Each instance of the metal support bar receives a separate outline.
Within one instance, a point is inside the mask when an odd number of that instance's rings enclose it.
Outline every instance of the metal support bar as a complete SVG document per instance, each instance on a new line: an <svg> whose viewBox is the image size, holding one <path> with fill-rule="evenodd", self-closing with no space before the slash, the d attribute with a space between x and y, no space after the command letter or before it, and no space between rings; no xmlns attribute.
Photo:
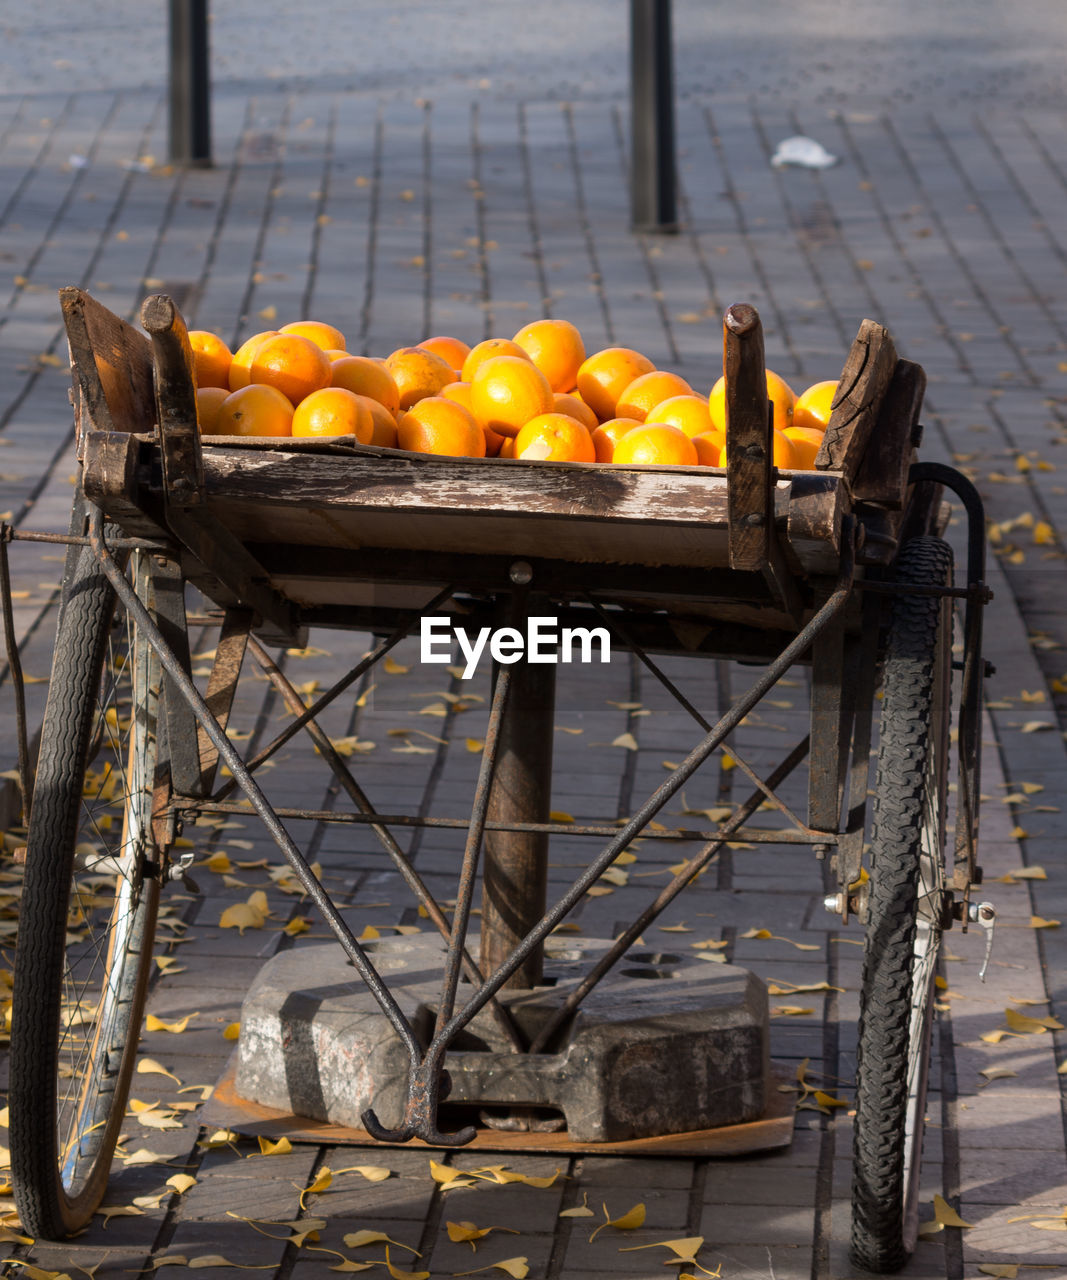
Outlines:
<svg viewBox="0 0 1067 1280"><path fill-rule="evenodd" d="M419 1060L421 1047L410 1024L375 968L284 827L232 744L216 723L202 696L168 646L144 605L112 557L103 537L103 515L98 507L91 509L89 535L97 560L127 612L132 617L219 752L220 758L231 771L307 893L329 925L349 958L405 1045L413 1063Z"/></svg>
<svg viewBox="0 0 1067 1280"><path fill-rule="evenodd" d="M350 770L316 721L312 719L304 726L339 784L353 802L370 821L371 828L407 885L425 909L428 916L446 942L451 938L451 925L427 886L418 874L376 811ZM294 714L300 714L306 707L295 688L258 642L252 637L249 644L253 657ZM513 1052L522 1052L525 1046L512 1020L505 1009L494 999L489 1007ZM465 948L461 956L467 974L473 983L481 983L485 978Z"/></svg>
<svg viewBox="0 0 1067 1280"><path fill-rule="evenodd" d="M671 24L671 0L630 0L631 41L631 218L634 231L668 233L677 231L676 176Z"/></svg>
<svg viewBox="0 0 1067 1280"><path fill-rule="evenodd" d="M202 168L211 166L210 73L208 30L208 0L169 0L169 159L176 164Z"/></svg>
<svg viewBox="0 0 1067 1280"><path fill-rule="evenodd" d="M744 822L761 805L763 794L758 787L723 825L721 838L711 841L681 868L647 908L614 942L550 1018L530 1046L530 1053L544 1052L554 1036L586 996L649 925L655 921L685 887L689 885L719 852L729 836L736 835ZM771 774L771 785L778 786L808 754L810 740L806 736L789 754Z"/></svg>

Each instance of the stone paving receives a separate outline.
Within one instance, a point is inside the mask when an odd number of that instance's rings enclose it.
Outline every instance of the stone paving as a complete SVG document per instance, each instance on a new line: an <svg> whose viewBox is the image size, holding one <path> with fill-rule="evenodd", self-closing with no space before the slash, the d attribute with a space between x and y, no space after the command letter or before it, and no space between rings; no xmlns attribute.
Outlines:
<svg viewBox="0 0 1067 1280"><path fill-rule="evenodd" d="M138 73L119 92L71 83L29 59L35 78L0 97L0 513L20 529L65 530L75 469L57 288L75 282L132 319L146 293L171 292L190 322L237 342L273 321L308 315L340 322L353 349L377 355L436 331L479 341L546 313L574 320L591 348L625 342L704 388L718 375L720 314L731 301L751 300L764 316L769 364L797 386L835 375L861 318L879 319L929 375L923 457L956 462L979 483L993 528L986 655L996 664L986 711L982 861L1001 920L988 982L977 982L981 937L948 935L924 1164L924 1217L939 1192L973 1225L922 1241L905 1275L973 1278L982 1264L1044 1267L1021 1275L1067 1276L1065 1236L1030 1226L1067 1206L1064 1031L984 1042L1009 1005L1063 1020L1067 1007L1067 861L1063 857L1067 647L1063 560L1067 537L1067 223L1067 150L1057 84L1036 101L1019 92L975 105L960 93L866 105L855 96L836 108L802 85L750 99L744 85L716 94L687 79L677 118L684 232L675 237L634 237L628 227L625 100L606 78L569 100L448 80L423 98L382 84L297 83L260 72L254 83L222 86L214 99L215 169L175 173L165 163L166 103ZM382 1264L383 1245L346 1245L345 1235L367 1228L390 1235L392 1265L447 1276L524 1255L534 1278L661 1275L668 1251L619 1249L702 1234L701 1265L729 1277L848 1277L849 1116L800 1108L790 1150L728 1161L440 1155L463 1170L502 1160L528 1176L561 1175L550 1188L482 1183L444 1193L432 1182L425 1151L295 1146L290 1155L261 1155L256 1142L213 1143L196 1107L171 1131L130 1126L105 1204L141 1211L99 1219L73 1243L0 1244L12 1261L101 1279L212 1253L278 1277L318 1278L342 1258ZM727 851L659 924L693 930L645 936L656 949L725 940L727 958L784 987L828 982L832 990L774 998L772 1025L772 1054L786 1069L848 1098L854 1067L860 932L840 929L822 909L823 877L807 853ZM142 1051L174 1074L137 1076L135 1098L195 1102L178 1088L215 1083L233 1048L223 1036L254 973L278 947L322 941L324 926L254 863L280 858L251 820L240 829L195 829L197 849L227 852L237 884L201 868L199 896L174 891L160 946L180 963L154 981L149 1008L165 1022L193 1015L185 1033L145 1032ZM561 677L553 804L580 819L628 814L696 736L656 681L619 656L611 665ZM358 761L361 781L383 810L463 813L478 765L464 741L484 729L485 705L422 717L442 693L488 695L420 662L412 642L395 655L409 670L363 687L327 727L377 744ZM293 825L354 925L417 925L419 916L369 835ZM59 560L56 548L14 544L15 610L32 724L41 717L52 648ZM647 841L625 884L585 902L576 921L586 934L615 932L662 882L672 847ZM294 744L266 775L274 804L332 802L320 761ZM285 657L291 679L327 686L366 646L366 637L316 632L308 654ZM764 762L805 716L807 687L799 674L741 740ZM427 831L408 846L435 892L451 897L457 838ZM795 131L816 136L841 162L823 173L770 168L775 143ZM729 696L714 663L666 665L708 716ZM256 741L282 716L264 683L247 682L233 724ZM264 930L221 930L221 911L266 887L273 916ZM702 809L730 794L731 774L714 772L687 788L685 804ZM577 839L553 844L551 886L560 889L588 848ZM388 1166L393 1176L375 1184L350 1171L313 1193L316 1174L366 1162ZM0 681L0 765L14 765L9 678ZM449 1241L448 1221L515 1229L470 1246ZM641 1200L649 1212L640 1230L592 1229ZM318 1241L286 1242L289 1221L324 1218ZM177 1171L197 1177L182 1196L164 1184ZM291 939L280 926L306 915L309 932ZM1027 865L1048 878L996 880ZM607 745L630 731L638 751ZM558 1216L587 1202L594 1217Z"/></svg>

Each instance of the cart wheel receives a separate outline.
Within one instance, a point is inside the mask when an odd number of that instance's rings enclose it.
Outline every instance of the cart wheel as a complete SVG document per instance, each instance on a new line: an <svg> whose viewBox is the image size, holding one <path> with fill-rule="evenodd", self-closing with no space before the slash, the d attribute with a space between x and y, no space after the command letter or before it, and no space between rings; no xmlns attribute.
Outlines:
<svg viewBox="0 0 1067 1280"><path fill-rule="evenodd" d="M159 683L158 661L121 612L116 616L114 594L87 547L70 547L31 815L14 980L10 1065L10 1143L14 1194L23 1228L35 1237L62 1238L85 1226L102 1199L127 1100L148 983L159 889L150 821L156 754L156 708ZM127 568L143 599L149 575L139 552Z"/></svg>
<svg viewBox="0 0 1067 1280"><path fill-rule="evenodd" d="M854 1131L851 1252L854 1263L874 1272L891 1272L903 1267L917 1239L919 1182L932 1028L933 994L942 927L950 707L952 615L948 599L905 594L894 601L885 659L882 714L873 811L871 866L857 1054L857 1106ZM897 581L920 585L942 585L951 580L952 552L942 540L926 536L906 543L897 560Z"/></svg>

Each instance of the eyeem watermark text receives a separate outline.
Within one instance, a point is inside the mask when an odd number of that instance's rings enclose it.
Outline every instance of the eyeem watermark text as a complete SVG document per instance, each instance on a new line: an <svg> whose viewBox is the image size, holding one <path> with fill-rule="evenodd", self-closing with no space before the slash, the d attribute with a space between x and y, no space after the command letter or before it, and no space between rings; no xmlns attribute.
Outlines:
<svg viewBox="0 0 1067 1280"><path fill-rule="evenodd" d="M556 617L528 617L525 633L513 627L482 628L472 637L463 627L455 626L446 618L422 618L421 623L421 662L447 664L451 662L452 639L457 641L465 662L462 679L471 679L485 650L497 663L512 664L524 657L530 663L553 664L574 662L593 663L595 649L602 664L611 662L610 635L606 628L559 627Z"/></svg>

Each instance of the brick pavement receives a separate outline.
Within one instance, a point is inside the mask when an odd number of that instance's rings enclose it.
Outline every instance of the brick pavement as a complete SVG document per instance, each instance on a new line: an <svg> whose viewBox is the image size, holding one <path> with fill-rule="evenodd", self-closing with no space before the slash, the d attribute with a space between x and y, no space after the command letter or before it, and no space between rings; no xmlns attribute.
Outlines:
<svg viewBox="0 0 1067 1280"><path fill-rule="evenodd" d="M1030 863L1049 878L989 886L1003 919L988 983L976 983L981 938L949 935L946 1000L937 1028L924 1189L950 1197L973 1227L922 1243L906 1275L975 1277L979 1263L1038 1263L1067 1276L1058 1236L1009 1219L1067 1204L1063 1103L1064 1032L983 1043L1012 1000L1060 1017L1067 1011L1067 931L1030 928L1030 914L1065 920L1062 795L1067 711L1063 570L1067 509L1063 471L1067 240L1060 214L1067 177L1062 115L1048 107L833 110L807 99L686 96L678 117L684 234L636 239L627 230L623 104L613 99L502 101L449 89L430 100L268 84L216 95L214 171L172 174L163 163L165 119L159 96L147 90L0 97L0 247L8 274L0 315L0 509L21 528L65 528L73 464L56 288L78 282L130 317L146 292L172 291L191 322L238 341L277 318L306 313L341 320L353 347L377 355L434 330L474 340L547 312L576 320L592 345L630 342L702 386L717 375L719 314L731 300L753 300L765 319L769 363L799 385L836 374L860 318L876 317L930 374L924 456L955 461L975 475L997 529L987 645L999 672L988 688L982 859L990 879ZM106 1203L159 1196L136 1215L101 1219L70 1245L0 1245L12 1257L48 1269L94 1268L97 1278L129 1273L169 1257L216 1253L283 1278L322 1276L338 1258L381 1259L381 1246L349 1248L344 1234L372 1227L421 1252L419 1266L443 1276L524 1254L535 1278L662 1275L663 1251L619 1252L620 1247L703 1234L702 1264L727 1276L847 1277L849 1119L800 1110L791 1150L727 1163L581 1158L548 1190L517 1186L435 1191L423 1152L297 1147L290 1156L262 1156L250 1141L206 1149L195 1109L178 1130L156 1132L131 1124ZM661 922L727 941L729 957L770 979L826 981L843 990L804 996L811 1013L772 1019L773 1056L846 1091L853 1072L859 950L820 908L821 877L804 853L730 850ZM195 1014L185 1034L146 1033L142 1047L187 1086L213 1083L232 1048L222 1037L251 976L276 947L321 939L322 925L291 941L278 928L305 907L255 868L235 871L239 886L201 869L202 896L169 895L180 970L156 977L150 1008L165 1020ZM627 813L694 735L655 682L620 660L562 689L555 803L580 818ZM442 720L417 714L447 677L419 667L412 645L398 654L413 670L381 680L362 708L348 702L328 728L376 742L359 773L381 807L459 812L477 763L462 743L484 723L484 704ZM355 925L414 924L419 918L368 834L298 830ZM51 550L15 545L16 620L30 676L48 675L58 566ZM609 933L640 906L674 855L648 841L626 885L583 905L580 927ZM266 775L275 804L328 794L313 758L293 744ZM821 174L769 168L775 140L798 129L816 135L843 163ZM235 863L278 858L252 821L193 833L203 852L224 849ZM324 634L311 638L322 653L286 660L293 679L329 682L364 639ZM457 839L429 831L411 842L421 873L447 898ZM239 937L216 922L252 886L269 888L271 927ZM325 1217L317 1247L270 1239L233 1214L275 1222ZM280 714L265 685L246 686L233 723L261 736ZM299 1204L316 1171L370 1160L394 1173L375 1185L351 1173ZM589 1237L604 1203L615 1216L639 1199L649 1207L644 1229ZM715 668L676 664L691 697L710 711L719 701ZM448 1220L517 1228L470 1249L447 1241ZM133 1091L141 1100L194 1101L166 1076L141 1075ZM773 721L790 727L804 715L806 689L785 687ZM577 839L553 845L551 881L558 885L583 849ZM781 730L751 725L753 755L765 761ZM717 803L720 778L687 788L691 807ZM554 1160L509 1158L522 1173L552 1173ZM179 1169L198 1179L183 1196L163 1185ZM688 945L690 935L650 931L649 945ZM637 754L601 746L628 730L638 739ZM754 927L819 950L740 936ZM14 763L9 718L0 730L3 765ZM28 686L32 718L43 706L43 682ZM595 1219L557 1216L587 1199ZM993 1066L1017 1073L987 1082L978 1072ZM638 701L648 717L611 705ZM397 756L396 741L426 749Z"/></svg>

